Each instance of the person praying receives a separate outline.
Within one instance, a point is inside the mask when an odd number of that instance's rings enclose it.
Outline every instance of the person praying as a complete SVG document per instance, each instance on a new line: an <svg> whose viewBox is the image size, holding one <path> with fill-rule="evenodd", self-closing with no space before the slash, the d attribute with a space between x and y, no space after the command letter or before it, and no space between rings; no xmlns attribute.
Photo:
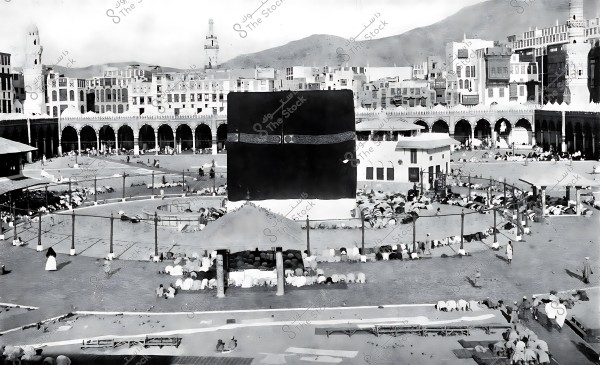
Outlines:
<svg viewBox="0 0 600 365"><path fill-rule="evenodd" d="M585 259L582 272L583 281L585 284L589 284L590 282L590 275L593 274L590 263L589 258L590 257L585 257Z"/></svg>
<svg viewBox="0 0 600 365"><path fill-rule="evenodd" d="M57 270L56 257L56 253L51 246L47 251L46 255L47 259L46 265L45 268L46 271L55 271Z"/></svg>

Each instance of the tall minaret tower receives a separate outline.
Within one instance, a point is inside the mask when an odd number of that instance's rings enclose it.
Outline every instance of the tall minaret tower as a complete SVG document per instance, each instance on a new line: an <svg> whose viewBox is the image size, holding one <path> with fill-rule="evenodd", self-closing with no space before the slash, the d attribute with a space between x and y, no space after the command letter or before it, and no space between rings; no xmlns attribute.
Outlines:
<svg viewBox="0 0 600 365"><path fill-rule="evenodd" d="M571 0L569 4L569 18L567 23L568 29L568 44L565 45L566 55L566 67L568 67L568 71L566 75L565 101L570 104L575 103L589 103L590 99L589 90L587 86L588 78L588 55L590 47L585 38L585 20L583 14L583 0Z"/></svg>
<svg viewBox="0 0 600 365"><path fill-rule="evenodd" d="M24 86L26 94L26 98L23 106L24 114L28 115L45 113L45 96L43 74L42 57L43 47L41 46L38 28L34 25L30 25L27 30L25 53L25 63L23 67L24 82Z"/></svg>
<svg viewBox="0 0 600 365"><path fill-rule="evenodd" d="M209 19L209 31L206 37L206 42L204 46L207 58L207 63L205 66L206 69L213 69L218 68L218 54L219 48L217 38L214 34L213 27L213 19Z"/></svg>

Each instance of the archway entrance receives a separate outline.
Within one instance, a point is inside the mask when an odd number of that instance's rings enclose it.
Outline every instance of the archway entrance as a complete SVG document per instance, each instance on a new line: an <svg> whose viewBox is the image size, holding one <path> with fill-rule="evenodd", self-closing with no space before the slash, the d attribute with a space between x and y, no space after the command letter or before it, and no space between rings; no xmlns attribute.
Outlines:
<svg viewBox="0 0 600 365"><path fill-rule="evenodd" d="M77 133L74 127L70 126L66 126L61 133L61 144L63 153L73 151L77 152L78 142Z"/></svg>
<svg viewBox="0 0 600 365"><path fill-rule="evenodd" d="M449 133L449 128L448 124L445 121L441 120L437 120L433 125L431 131L434 133Z"/></svg>
<svg viewBox="0 0 600 365"><path fill-rule="evenodd" d="M140 147L143 151L152 150L156 148L155 143L155 137L154 128L149 125L145 125L140 128L139 135L139 141Z"/></svg>

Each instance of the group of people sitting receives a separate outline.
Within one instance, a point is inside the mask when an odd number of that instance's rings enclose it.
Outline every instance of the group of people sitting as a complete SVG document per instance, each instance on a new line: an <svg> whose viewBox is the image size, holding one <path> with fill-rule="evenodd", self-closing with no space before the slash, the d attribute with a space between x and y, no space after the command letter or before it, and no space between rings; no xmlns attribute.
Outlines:
<svg viewBox="0 0 600 365"><path fill-rule="evenodd" d="M511 364L525 365L542 364L549 364L551 355L546 342L538 338L536 334L522 325L516 325L514 329L508 329L502 334L503 340L491 345L490 348L497 356L506 356L511 362Z"/></svg>
<svg viewBox="0 0 600 365"><path fill-rule="evenodd" d="M229 352L234 350L237 346L237 339L234 338L236 337L231 337L233 338L229 341L229 345L230 346L226 347L224 341L220 339L218 340L216 348L216 351L221 353L224 352Z"/></svg>
<svg viewBox="0 0 600 365"><path fill-rule="evenodd" d="M156 291L156 296L159 298L164 297L162 298L169 299L173 299L177 293L177 289L175 288L174 284L170 284L168 288L164 289L163 284L160 284Z"/></svg>
<svg viewBox="0 0 600 365"><path fill-rule="evenodd" d="M463 299L459 299L458 301L453 300L443 301L438 301L434 308L440 311L447 312L458 311L472 311L478 309L478 302L473 300L467 301Z"/></svg>
<svg viewBox="0 0 600 365"><path fill-rule="evenodd" d="M42 348L35 348L32 346L25 346L21 347L17 346L2 346L0 349L0 364L20 364L43 365L70 365L71 361L67 356L61 355L55 358L50 356L44 357Z"/></svg>

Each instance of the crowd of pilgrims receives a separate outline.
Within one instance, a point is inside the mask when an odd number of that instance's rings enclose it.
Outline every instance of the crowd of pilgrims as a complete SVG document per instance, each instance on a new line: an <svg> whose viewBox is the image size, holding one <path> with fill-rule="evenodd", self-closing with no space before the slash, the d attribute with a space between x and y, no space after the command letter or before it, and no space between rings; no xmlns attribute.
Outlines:
<svg viewBox="0 0 600 365"><path fill-rule="evenodd" d="M67 356L61 355L56 357L50 356L43 356L43 348L35 348L32 346L3 346L0 347L0 364L7 364L40 365L70 365L71 361Z"/></svg>

